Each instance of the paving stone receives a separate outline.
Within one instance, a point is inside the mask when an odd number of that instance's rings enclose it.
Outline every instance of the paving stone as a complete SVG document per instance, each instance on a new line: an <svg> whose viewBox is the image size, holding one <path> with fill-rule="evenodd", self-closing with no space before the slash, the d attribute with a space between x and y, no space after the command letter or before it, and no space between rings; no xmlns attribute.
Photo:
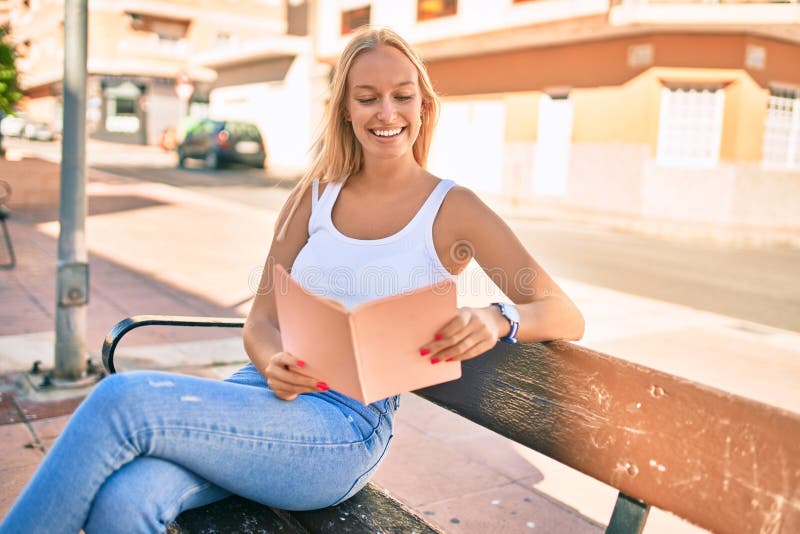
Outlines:
<svg viewBox="0 0 800 534"><path fill-rule="evenodd" d="M72 415L63 415L61 416L42 419L31 422L31 427L39 441L46 451L50 449L53 443L63 430Z"/></svg>
<svg viewBox="0 0 800 534"><path fill-rule="evenodd" d="M43 456L35 442L34 437L25 423L17 423L0 426L0 470L33 465L38 465Z"/></svg>
<svg viewBox="0 0 800 534"><path fill-rule="evenodd" d="M415 395L404 395L401 404L401 408L398 414L398 419L424 433L430 438L447 443L454 444L473 441L483 438L499 437L497 434L458 415L443 409L424 399Z"/></svg>
<svg viewBox="0 0 800 534"><path fill-rule="evenodd" d="M0 391L0 425L4 425L22 422L22 418L12 397L12 393L8 391Z"/></svg>
<svg viewBox="0 0 800 534"><path fill-rule="evenodd" d="M75 397L54 401L39 402L28 399L17 399L17 403L26 418L30 421L55 417L72 413L82 401L84 397Z"/></svg>
<svg viewBox="0 0 800 534"><path fill-rule="evenodd" d="M603 532L606 527L581 515L574 510L553 501L542 495L515 484L506 485L483 490L425 505L418 508L428 520L436 523L449 534L488 532L517 533L533 532L548 533L592 534Z"/></svg>
<svg viewBox="0 0 800 534"><path fill-rule="evenodd" d="M12 372L10 373L0 373L0 388L5 388L13 386L17 381L19 377L19 373Z"/></svg>
<svg viewBox="0 0 800 534"><path fill-rule="evenodd" d="M444 444L432 439L415 429L396 422L395 433L389 453L379 467L373 479L377 483L415 507L510 482L509 478L490 468L460 453L457 445Z"/></svg>
<svg viewBox="0 0 800 534"><path fill-rule="evenodd" d="M458 444L459 451L474 460L483 464L507 477L512 480L524 479L529 480L541 480L544 475L519 452L522 446L499 435L481 437L473 441L462 442Z"/></svg>
<svg viewBox="0 0 800 534"><path fill-rule="evenodd" d="M541 478L541 473L518 451L521 446L502 436L486 429L451 412L444 410L424 399L415 395L404 395L401 400L401 408L396 419L422 432L428 437L456 447L460 453L513 480L524 478Z"/></svg>
<svg viewBox="0 0 800 534"><path fill-rule="evenodd" d="M5 517L16 499L32 476L38 466L34 464L4 469L0 469L0 519Z"/></svg>

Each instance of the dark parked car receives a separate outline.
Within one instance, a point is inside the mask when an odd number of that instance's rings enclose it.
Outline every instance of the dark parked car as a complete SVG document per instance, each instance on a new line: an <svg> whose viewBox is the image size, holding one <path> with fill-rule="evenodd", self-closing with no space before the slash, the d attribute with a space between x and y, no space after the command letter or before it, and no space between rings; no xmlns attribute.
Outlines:
<svg viewBox="0 0 800 534"><path fill-rule="evenodd" d="M226 163L234 162L260 168L264 168L266 156L264 143L257 126L251 123L238 121L219 121L207 119L203 119L189 128L183 140L176 148L179 161L179 166L183 167L187 158L203 160L206 168L215 169Z"/></svg>

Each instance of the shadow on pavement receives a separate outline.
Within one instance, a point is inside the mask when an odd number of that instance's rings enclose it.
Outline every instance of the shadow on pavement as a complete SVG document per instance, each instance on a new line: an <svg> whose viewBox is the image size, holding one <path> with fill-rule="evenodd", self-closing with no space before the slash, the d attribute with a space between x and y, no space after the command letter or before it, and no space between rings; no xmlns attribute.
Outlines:
<svg viewBox="0 0 800 534"><path fill-rule="evenodd" d="M167 205L169 204L148 197L132 195L90 195L88 197L88 211L87 216L103 215ZM54 221L59 219L59 210L57 206L34 206L15 209L12 216L28 223L42 223Z"/></svg>
<svg viewBox="0 0 800 534"><path fill-rule="evenodd" d="M93 169L121 176L182 187L189 186L218 187L243 186L266 187L276 187L290 190L297 183L297 179L271 177L265 170L236 165L232 165L214 171L202 168L156 168L144 166L117 166L100 165L92 167Z"/></svg>

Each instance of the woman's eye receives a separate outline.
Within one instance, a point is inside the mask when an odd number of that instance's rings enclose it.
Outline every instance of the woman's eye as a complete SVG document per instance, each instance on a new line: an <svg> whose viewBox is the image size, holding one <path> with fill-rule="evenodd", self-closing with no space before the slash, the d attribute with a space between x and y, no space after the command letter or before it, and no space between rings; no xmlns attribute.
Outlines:
<svg viewBox="0 0 800 534"><path fill-rule="evenodd" d="M399 95L395 97L397 98L396 99L403 102L411 100L414 97L410 95Z"/></svg>
<svg viewBox="0 0 800 534"><path fill-rule="evenodd" d="M369 97L371 98L357 98L356 100L360 103L364 104L368 104L373 102L377 99Z"/></svg>

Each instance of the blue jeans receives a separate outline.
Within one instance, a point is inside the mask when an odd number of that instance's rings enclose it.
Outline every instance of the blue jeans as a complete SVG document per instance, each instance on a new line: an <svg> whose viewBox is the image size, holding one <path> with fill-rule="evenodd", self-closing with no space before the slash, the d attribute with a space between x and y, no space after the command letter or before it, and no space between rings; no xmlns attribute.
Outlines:
<svg viewBox="0 0 800 534"><path fill-rule="evenodd" d="M251 363L224 381L158 372L142 371L112 375L103 380L79 407L0 526L0 533L77 533L82 527L87 534L117 532L164 532L168 523L184 510L211 503L233 493L267 505L288 510L311 510L337 504L355 494L366 484L384 456L392 438L392 421L400 396L391 397L367 406L334 390L299 395L293 402L278 399Z"/></svg>

